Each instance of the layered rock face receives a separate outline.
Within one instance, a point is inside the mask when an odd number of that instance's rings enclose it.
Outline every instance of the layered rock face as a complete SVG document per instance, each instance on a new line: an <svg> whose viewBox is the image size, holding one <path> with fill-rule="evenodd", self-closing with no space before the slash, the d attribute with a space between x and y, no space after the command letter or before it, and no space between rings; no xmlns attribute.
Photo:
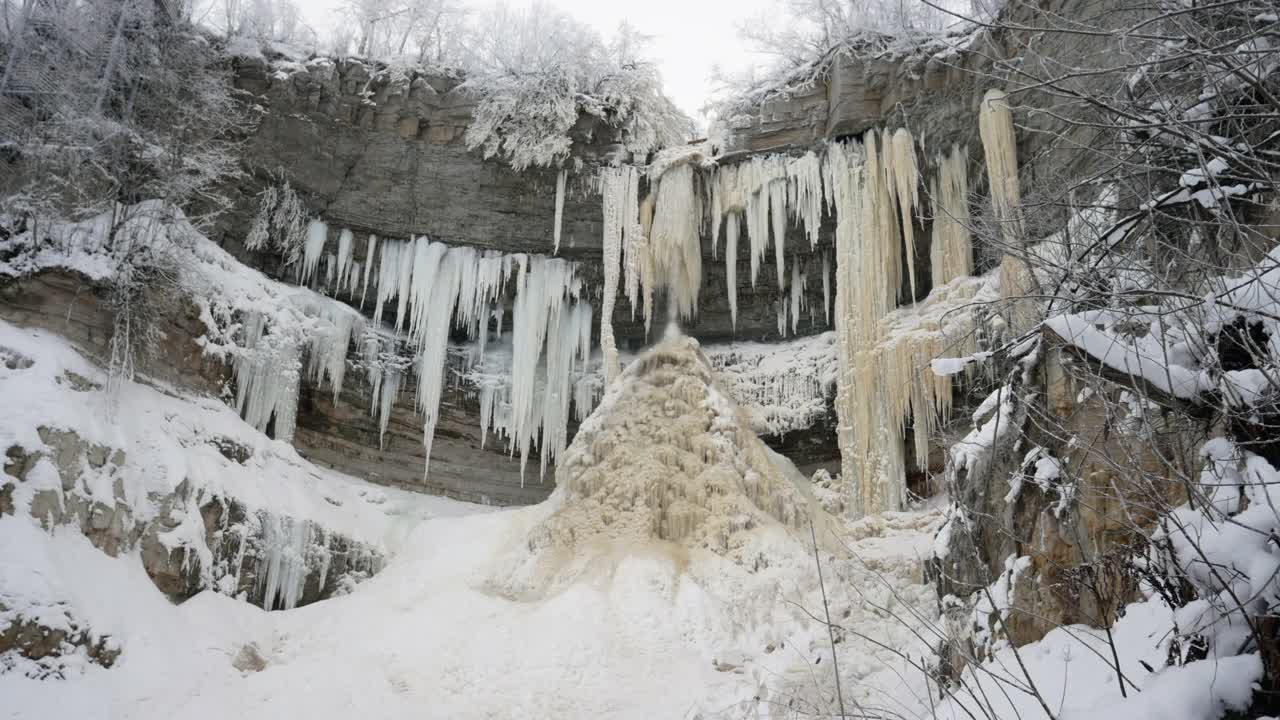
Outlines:
<svg viewBox="0 0 1280 720"><path fill-rule="evenodd" d="M159 509L155 517L142 514L125 490L125 475L146 470L131 467L125 450L83 441L75 432L43 427L37 429L47 451L27 452L17 445L6 449L3 472L14 481L0 485L0 513L12 514L20 507L49 531L65 525L77 528L96 547L112 557L137 549L146 571L158 588L178 602L210 588L268 608L301 606L329 597L354 581L370 576L383 566L381 553L360 542L308 522L247 509L244 503L230 496L204 494L183 483L171 494L148 496L147 503ZM306 527L298 532L298 557L290 559L302 577L286 602L267 577L280 572L280 560L271 556L290 544L282 535L293 532L295 523ZM251 451L227 439L217 446L228 460L243 462ZM198 525L204 536L195 539L209 552L200 552L186 531ZM109 498L93 488L104 483L110 489Z"/></svg>

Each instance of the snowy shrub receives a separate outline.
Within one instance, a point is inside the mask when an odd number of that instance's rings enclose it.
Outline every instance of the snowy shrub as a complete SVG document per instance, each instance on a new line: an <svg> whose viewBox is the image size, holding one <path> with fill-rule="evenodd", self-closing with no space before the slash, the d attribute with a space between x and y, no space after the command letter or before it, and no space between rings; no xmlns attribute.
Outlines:
<svg viewBox="0 0 1280 720"><path fill-rule="evenodd" d="M876 0L775 0L771 9L740 29L741 36L761 53L776 59L768 66L721 78L726 88L719 110L720 117L732 125L734 116L749 113L765 101L811 90L828 72L834 59L842 54L871 55L940 52L956 42L946 38L965 34L974 27L973 20L988 20L1003 4L1003 0L941 0L935 2Z"/></svg>
<svg viewBox="0 0 1280 720"><path fill-rule="evenodd" d="M270 186L258 196L258 208L245 240L247 250L256 251L273 250L283 257L282 268L294 265L302 256L307 234L307 227L305 207L298 195L286 179L277 184Z"/></svg>
<svg viewBox="0 0 1280 720"><path fill-rule="evenodd" d="M468 148L480 150L485 158L500 156L518 171L533 166L558 166L568 158L573 139L570 134L582 112L594 118L618 133L627 149L640 155L690 138L692 124L661 91L661 79L654 65L640 57L640 36L625 28L607 45L592 30L564 14L540 5L517 11L500 5L491 10L477 33L476 45L466 64L468 72L462 87L479 101L465 138Z"/></svg>

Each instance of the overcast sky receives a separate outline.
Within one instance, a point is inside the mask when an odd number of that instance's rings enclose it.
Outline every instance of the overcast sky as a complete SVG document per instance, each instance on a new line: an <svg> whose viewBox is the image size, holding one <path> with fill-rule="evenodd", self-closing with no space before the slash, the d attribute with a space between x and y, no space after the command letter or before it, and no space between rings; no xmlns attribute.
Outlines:
<svg viewBox="0 0 1280 720"><path fill-rule="evenodd" d="M595 28L608 38L624 20L637 30L652 37L649 53L659 64L668 95L687 113L696 118L701 107L707 100L713 88L711 77L715 64L732 72L760 64L761 58L749 52L737 34L739 25L757 16L772 4L769 0L648 0L621 2L614 0L544 0ZM311 23L319 30L332 23L341 0L297 0ZM491 0L464 0L464 4L482 7L491 4Z"/></svg>
<svg viewBox="0 0 1280 720"><path fill-rule="evenodd" d="M716 64L728 70L739 70L759 62L759 58L750 53L737 33L740 24L758 15L771 4L766 0L643 0L639 2L619 2L607 0L550 0L553 4L608 35L624 20L641 32L652 37L650 53L659 63L668 95L694 118L713 90L711 75Z"/></svg>

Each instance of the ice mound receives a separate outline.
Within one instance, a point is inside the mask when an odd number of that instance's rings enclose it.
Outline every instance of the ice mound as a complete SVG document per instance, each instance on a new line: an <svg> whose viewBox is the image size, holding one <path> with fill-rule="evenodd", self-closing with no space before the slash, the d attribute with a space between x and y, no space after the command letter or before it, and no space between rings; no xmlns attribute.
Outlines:
<svg viewBox="0 0 1280 720"><path fill-rule="evenodd" d="M822 510L793 464L769 450L751 430L749 418L717 384L712 368L696 340L671 332L662 342L631 363L607 391L598 409L584 422L556 470L557 490L547 502L548 514L531 528L518 566L503 578L506 585L545 586L548 572L563 577L566 563L584 565L594 550L652 551L683 556L687 550L707 550L745 565L758 561L760 547L811 545L811 520L821 541L830 537L833 519Z"/></svg>

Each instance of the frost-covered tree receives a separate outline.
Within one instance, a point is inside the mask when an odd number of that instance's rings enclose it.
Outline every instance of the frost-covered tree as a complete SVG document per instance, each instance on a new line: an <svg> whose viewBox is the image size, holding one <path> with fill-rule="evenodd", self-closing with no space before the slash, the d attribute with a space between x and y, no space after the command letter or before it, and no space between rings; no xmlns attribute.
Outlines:
<svg viewBox="0 0 1280 720"><path fill-rule="evenodd" d="M772 60L762 66L730 73L717 72L725 91L717 103L722 113L744 110L763 99L810 87L825 74L833 58L842 53L858 54L915 51L922 45L972 28L975 22L987 22L1005 0L774 0L770 9L739 25L739 35L753 50Z"/></svg>
<svg viewBox="0 0 1280 720"><path fill-rule="evenodd" d="M62 2L24 2L16 15L11 12L0 47L4 75L0 77L0 140L5 146L7 168L0 176L0 221L6 234L28 238L29 246L5 248L9 258L39 251L62 241L52 233L59 221L100 217L102 250L114 261L116 329L112 347L112 370L127 376L140 338L148 336L144 298L165 279L177 275L163 260L164 250L130 240L139 222L163 223L179 209L197 221L217 214L231 204L220 183L240 173L236 148L247 123L245 112L233 99L217 47L189 24L189 9L185 4L152 0L69 0Z"/></svg>
<svg viewBox="0 0 1280 720"><path fill-rule="evenodd" d="M341 13L350 21L353 30L338 42L340 52L352 52L363 57L413 57L419 62L450 64L460 57L468 11L458 0L346 0Z"/></svg>
<svg viewBox="0 0 1280 720"><path fill-rule="evenodd" d="M642 56L645 38L624 25L608 44L588 27L552 7L537 4L518 9L499 4L479 17L465 63L467 79L463 87L480 101L466 135L467 144L487 157L500 156L518 170L531 166L556 166L566 161L573 140L569 133L583 111L619 133L628 150L641 154L691 138L692 124L662 92L661 79L655 65Z"/></svg>

